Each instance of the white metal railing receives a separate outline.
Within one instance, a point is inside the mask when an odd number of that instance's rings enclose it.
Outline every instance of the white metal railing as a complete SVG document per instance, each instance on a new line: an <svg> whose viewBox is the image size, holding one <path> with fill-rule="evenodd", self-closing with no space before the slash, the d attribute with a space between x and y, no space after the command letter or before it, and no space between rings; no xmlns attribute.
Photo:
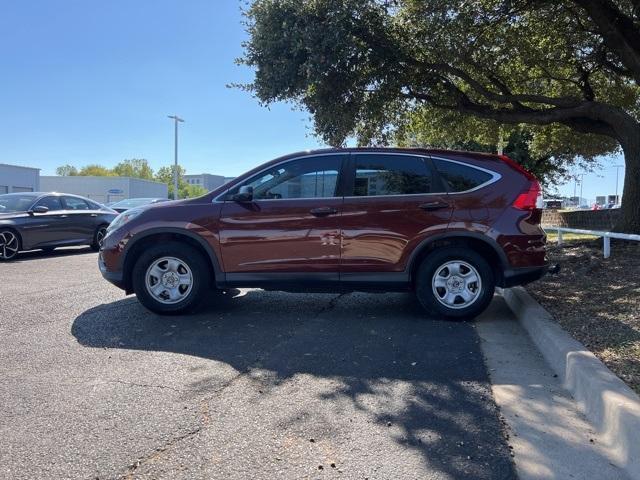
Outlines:
<svg viewBox="0 0 640 480"><path fill-rule="evenodd" d="M608 232L588 230L577 229L561 227L544 227L545 230L554 230L558 232L558 245L563 245L563 232L597 236L603 238L603 248L604 258L610 258L611 247L610 240L612 238L635 241L640 241L640 235L634 234L628 234L612 232Z"/></svg>

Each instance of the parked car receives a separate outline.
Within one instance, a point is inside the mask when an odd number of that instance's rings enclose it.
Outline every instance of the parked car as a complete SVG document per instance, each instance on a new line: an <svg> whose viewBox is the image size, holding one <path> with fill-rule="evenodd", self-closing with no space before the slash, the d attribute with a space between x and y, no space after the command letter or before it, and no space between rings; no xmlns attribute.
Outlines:
<svg viewBox="0 0 640 480"><path fill-rule="evenodd" d="M58 247L87 244L97 251L106 233L107 227L117 216L116 212L91 200L75 195L56 193L34 193L13 193L0 195L0 261L13 260L20 250L40 249L50 251Z"/></svg>
<svg viewBox="0 0 640 480"><path fill-rule="evenodd" d="M99 257L99 266L105 278L129 293L135 293L142 304L154 312L169 314L191 310L208 295L210 288L253 287L292 291L350 291L355 290L414 291L422 305L431 311L452 318L475 317L489 305L496 286L506 287L523 284L541 277L547 269L545 250L546 236L540 226L542 202L541 189L536 178L507 157L485 154L416 149L331 149L289 155L261 165L202 197L132 209L120 215L110 226Z"/></svg>
<svg viewBox="0 0 640 480"><path fill-rule="evenodd" d="M130 209L146 205L169 201L165 198L132 198L119 201L111 204L110 207L111 208L119 213L121 213Z"/></svg>

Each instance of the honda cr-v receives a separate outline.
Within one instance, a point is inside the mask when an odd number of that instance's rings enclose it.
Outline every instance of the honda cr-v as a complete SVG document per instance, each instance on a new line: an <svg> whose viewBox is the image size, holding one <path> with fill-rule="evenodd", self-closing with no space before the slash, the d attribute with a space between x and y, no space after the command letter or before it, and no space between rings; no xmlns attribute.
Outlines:
<svg viewBox="0 0 640 480"><path fill-rule="evenodd" d="M266 163L199 198L163 203L125 211L110 225L98 261L104 278L130 293L135 293L142 304L152 311L165 314L185 312L196 307L214 288L251 287L291 291L414 291L421 304L430 311L447 317L467 318L476 316L490 304L496 286L507 287L535 280L546 272L545 234L541 227L541 188L536 178L507 157L486 154L416 149L336 149L292 154Z"/></svg>

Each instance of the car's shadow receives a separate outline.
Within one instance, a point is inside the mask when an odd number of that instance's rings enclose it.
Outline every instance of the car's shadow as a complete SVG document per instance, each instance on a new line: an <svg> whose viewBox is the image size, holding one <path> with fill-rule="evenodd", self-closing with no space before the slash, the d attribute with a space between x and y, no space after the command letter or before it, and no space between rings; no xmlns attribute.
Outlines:
<svg viewBox="0 0 640 480"><path fill-rule="evenodd" d="M46 258L50 258L72 256L96 252L90 247L84 246L82 247L61 247L51 251L38 250L22 251L10 262L13 263L18 263L24 261L29 261Z"/></svg>
<svg viewBox="0 0 640 480"><path fill-rule="evenodd" d="M367 411L374 422L399 426L403 433L395 440L407 448L418 450L428 466L455 478L511 478L515 476L491 394L488 377L473 324L428 319L412 296L405 294L365 295L290 294L274 292L236 290L224 295L217 295L202 312L191 316L159 317L143 309L135 299L127 299L87 310L73 321L72 333L81 344L89 347L174 352L224 362L240 372L269 371L270 384L264 391L275 391L281 383L301 373L327 379L338 379L342 385L325 398L351 401L359 411ZM213 373L209 381L199 381L187 387L202 396L212 391L219 380ZM400 398L394 398L392 385L399 385L406 391ZM371 396L382 399L374 409L365 399ZM465 444L472 447L473 455L465 453L472 450L460 448Z"/></svg>

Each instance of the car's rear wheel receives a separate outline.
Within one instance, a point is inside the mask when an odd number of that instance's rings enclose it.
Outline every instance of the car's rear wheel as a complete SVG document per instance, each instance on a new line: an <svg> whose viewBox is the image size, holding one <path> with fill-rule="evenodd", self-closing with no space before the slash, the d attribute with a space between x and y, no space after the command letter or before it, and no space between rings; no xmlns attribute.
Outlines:
<svg viewBox="0 0 640 480"><path fill-rule="evenodd" d="M18 235L13 231L9 229L0 229L0 261L9 261L14 259L17 255L20 249L20 239Z"/></svg>
<svg viewBox="0 0 640 480"><path fill-rule="evenodd" d="M91 248L96 251L100 250L100 249L107 234L107 225L102 225L95 230L93 243L91 244Z"/></svg>
<svg viewBox="0 0 640 480"><path fill-rule="evenodd" d="M195 249L187 245L175 242L168 243L152 247L141 254L134 266L132 273L132 279L133 289L141 303L151 311L161 314L178 314L193 310L200 304L209 290L210 282L210 276L207 260Z"/></svg>
<svg viewBox="0 0 640 480"><path fill-rule="evenodd" d="M458 247L447 247L434 251L425 258L418 269L416 279L416 294L423 307L428 310L452 319L466 319L475 317L484 311L492 300L495 288L495 280L493 270L485 258L474 251Z"/></svg>

